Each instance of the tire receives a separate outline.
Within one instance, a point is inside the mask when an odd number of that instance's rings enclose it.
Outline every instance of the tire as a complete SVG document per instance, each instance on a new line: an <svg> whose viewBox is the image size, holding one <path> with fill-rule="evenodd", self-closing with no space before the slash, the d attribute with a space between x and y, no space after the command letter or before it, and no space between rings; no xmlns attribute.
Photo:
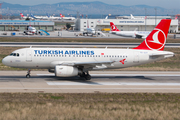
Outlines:
<svg viewBox="0 0 180 120"><path fill-rule="evenodd" d="M30 75L28 74L27 73L26 78L30 78Z"/></svg>
<svg viewBox="0 0 180 120"><path fill-rule="evenodd" d="M91 80L91 76L90 75L86 75L85 78L87 80Z"/></svg>

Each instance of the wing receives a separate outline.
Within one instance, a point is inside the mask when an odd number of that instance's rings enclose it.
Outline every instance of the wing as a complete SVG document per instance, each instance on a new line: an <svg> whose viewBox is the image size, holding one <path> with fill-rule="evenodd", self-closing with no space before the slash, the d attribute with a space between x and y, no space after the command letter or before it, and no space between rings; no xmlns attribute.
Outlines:
<svg viewBox="0 0 180 120"><path fill-rule="evenodd" d="M73 66L78 67L82 67L88 69L93 69L91 68L96 69L97 68L98 69L102 69L107 68L106 65L110 65L115 62L117 61L103 61L93 62L89 61L91 62L87 62L73 61L68 61L70 62L64 61L53 61L55 62L51 62L51 67L53 67L57 65Z"/></svg>

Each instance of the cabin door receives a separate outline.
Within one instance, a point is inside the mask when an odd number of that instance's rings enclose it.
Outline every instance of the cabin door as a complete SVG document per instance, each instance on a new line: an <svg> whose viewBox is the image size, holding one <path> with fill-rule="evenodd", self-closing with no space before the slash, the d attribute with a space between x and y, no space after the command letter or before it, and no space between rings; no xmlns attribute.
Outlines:
<svg viewBox="0 0 180 120"><path fill-rule="evenodd" d="M26 51L26 61L28 62L32 62L32 54L31 50L32 49Z"/></svg>

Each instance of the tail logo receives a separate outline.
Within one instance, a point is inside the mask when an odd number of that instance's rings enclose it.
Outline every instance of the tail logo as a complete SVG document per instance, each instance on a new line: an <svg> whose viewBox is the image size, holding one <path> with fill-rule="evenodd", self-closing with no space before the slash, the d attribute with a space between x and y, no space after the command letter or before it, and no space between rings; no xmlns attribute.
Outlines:
<svg viewBox="0 0 180 120"><path fill-rule="evenodd" d="M164 32L162 30L155 28L150 35L146 38L145 42L148 48L152 50L160 50L163 46L164 48L164 46L166 42L166 36Z"/></svg>
<svg viewBox="0 0 180 120"><path fill-rule="evenodd" d="M113 31L116 31L117 30L115 25L112 25L111 27Z"/></svg>
<svg viewBox="0 0 180 120"><path fill-rule="evenodd" d="M113 26L113 29L117 29L116 28L113 24L112 28Z"/></svg>

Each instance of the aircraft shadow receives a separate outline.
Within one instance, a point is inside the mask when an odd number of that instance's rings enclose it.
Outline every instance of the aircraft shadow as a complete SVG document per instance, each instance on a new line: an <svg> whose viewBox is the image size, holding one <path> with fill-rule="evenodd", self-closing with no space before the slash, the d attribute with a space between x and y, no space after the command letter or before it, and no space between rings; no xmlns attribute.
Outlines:
<svg viewBox="0 0 180 120"><path fill-rule="evenodd" d="M84 83L94 85L102 85L98 83L97 82L91 81L93 78L91 80L85 80L84 78L76 77L69 77L65 78L57 77L53 77L53 79L46 79L46 81L66 81L73 82Z"/></svg>
<svg viewBox="0 0 180 120"><path fill-rule="evenodd" d="M57 77L53 77L53 79L46 79L46 81L65 81L80 82L84 82L82 83L86 82L87 84L87 82L92 83L93 80L96 79L101 79L99 80L107 79L119 80L126 79L134 79L149 80L155 80L153 79L148 77L142 76L112 76L114 77L110 76L92 76L92 79L90 80L85 80L84 78L76 77L69 77L65 78ZM109 80L105 80L107 81Z"/></svg>
<svg viewBox="0 0 180 120"><path fill-rule="evenodd" d="M95 79L102 78L107 78L112 79L110 78L119 79L136 79L149 80L155 80L153 79L148 77L142 76L104 76L106 77L102 76L97 76L95 77L91 77L93 78L97 78Z"/></svg>
<svg viewBox="0 0 180 120"><path fill-rule="evenodd" d="M90 80L85 80L84 78L76 77L69 77L65 78L52 76L31 76L31 78L26 78L25 76L0 76L0 82L11 81L15 82L16 81L20 81L20 79L25 79L25 80L27 79L27 81L31 81L32 79L32 81L36 79L44 79L46 81L68 81L82 83L90 84L95 85L100 85L102 84L95 82L97 81L93 81L93 79L101 79L99 80L107 79L104 81L109 81L108 79L118 80L127 79L134 79L149 80L155 80L153 79L148 77L140 76L92 76L92 79Z"/></svg>

